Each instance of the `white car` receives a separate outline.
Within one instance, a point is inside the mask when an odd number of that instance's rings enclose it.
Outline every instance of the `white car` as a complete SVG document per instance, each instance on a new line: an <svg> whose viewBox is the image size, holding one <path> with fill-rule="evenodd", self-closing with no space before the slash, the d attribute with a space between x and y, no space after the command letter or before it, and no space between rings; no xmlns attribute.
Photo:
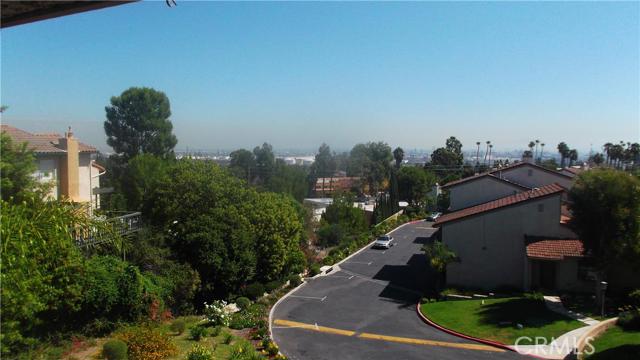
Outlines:
<svg viewBox="0 0 640 360"><path fill-rule="evenodd" d="M426 221L435 221L443 214L439 212L434 212L436 213L433 213L429 216L427 217Z"/></svg>
<svg viewBox="0 0 640 360"><path fill-rule="evenodd" d="M387 235L383 235L379 237L378 237L374 243L373 246L375 248L381 248L388 249L392 246L394 245L393 240L394 240L392 236Z"/></svg>

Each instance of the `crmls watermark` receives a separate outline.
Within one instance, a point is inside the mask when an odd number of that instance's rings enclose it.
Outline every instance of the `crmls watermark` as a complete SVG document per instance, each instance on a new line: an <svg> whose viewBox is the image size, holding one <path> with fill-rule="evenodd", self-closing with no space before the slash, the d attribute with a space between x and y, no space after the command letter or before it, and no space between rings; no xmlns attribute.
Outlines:
<svg viewBox="0 0 640 360"><path fill-rule="evenodd" d="M590 355L595 352L595 348L592 343L593 337L586 338L584 345L581 351L578 351L578 340L575 338L565 338L560 341L552 337L550 342L546 337L532 337L524 336L518 338L515 343L514 349L521 354L532 355L551 355L575 353L577 355Z"/></svg>

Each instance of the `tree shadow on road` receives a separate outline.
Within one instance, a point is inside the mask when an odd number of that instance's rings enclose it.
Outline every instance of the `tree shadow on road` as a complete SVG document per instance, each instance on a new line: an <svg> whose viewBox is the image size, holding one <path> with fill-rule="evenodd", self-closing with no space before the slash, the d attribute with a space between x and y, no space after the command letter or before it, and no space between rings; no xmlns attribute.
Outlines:
<svg viewBox="0 0 640 360"><path fill-rule="evenodd" d="M378 296L391 299L401 304L415 304L423 294L433 290L434 281L436 274L428 266L425 254L414 254L409 260L406 265L386 265L381 268L379 272L374 275L373 279L390 282Z"/></svg>

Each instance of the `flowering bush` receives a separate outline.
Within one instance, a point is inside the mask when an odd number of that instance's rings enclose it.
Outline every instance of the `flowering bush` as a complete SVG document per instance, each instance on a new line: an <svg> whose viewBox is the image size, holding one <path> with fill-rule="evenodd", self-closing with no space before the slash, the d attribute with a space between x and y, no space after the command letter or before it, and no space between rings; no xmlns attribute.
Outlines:
<svg viewBox="0 0 640 360"><path fill-rule="evenodd" d="M202 346L198 344L197 344L193 346L193 347L189 352L187 356L187 360L212 360L214 359L213 352L205 347Z"/></svg>
<svg viewBox="0 0 640 360"><path fill-rule="evenodd" d="M116 335L116 338L125 342L128 348L128 355L130 360L161 360L177 354L177 348L168 336L154 329L144 326L139 327L135 326L127 329Z"/></svg>
<svg viewBox="0 0 640 360"><path fill-rule="evenodd" d="M204 303L204 313L210 323L215 326L221 325L222 326L229 326L230 319L230 315L225 308L227 306L227 302L223 300L215 300L210 304Z"/></svg>

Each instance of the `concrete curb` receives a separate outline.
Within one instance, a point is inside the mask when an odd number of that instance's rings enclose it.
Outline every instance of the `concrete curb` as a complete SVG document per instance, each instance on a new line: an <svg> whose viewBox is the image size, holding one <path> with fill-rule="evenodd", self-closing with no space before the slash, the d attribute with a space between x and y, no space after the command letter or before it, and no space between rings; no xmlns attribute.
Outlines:
<svg viewBox="0 0 640 360"><path fill-rule="evenodd" d="M583 352L585 348L591 341L599 336L607 330L612 327L617 323L618 319L617 317L602 321L598 324L594 325L579 338L577 342L576 346L572 352L564 359L566 360L584 359Z"/></svg>
<svg viewBox="0 0 640 360"><path fill-rule="evenodd" d="M273 341L272 324L272 320L274 311L277 306L282 301L294 292L298 290L308 283L307 282L303 280L301 284L296 287L292 289L276 301L270 310L268 320L268 330L270 339Z"/></svg>

